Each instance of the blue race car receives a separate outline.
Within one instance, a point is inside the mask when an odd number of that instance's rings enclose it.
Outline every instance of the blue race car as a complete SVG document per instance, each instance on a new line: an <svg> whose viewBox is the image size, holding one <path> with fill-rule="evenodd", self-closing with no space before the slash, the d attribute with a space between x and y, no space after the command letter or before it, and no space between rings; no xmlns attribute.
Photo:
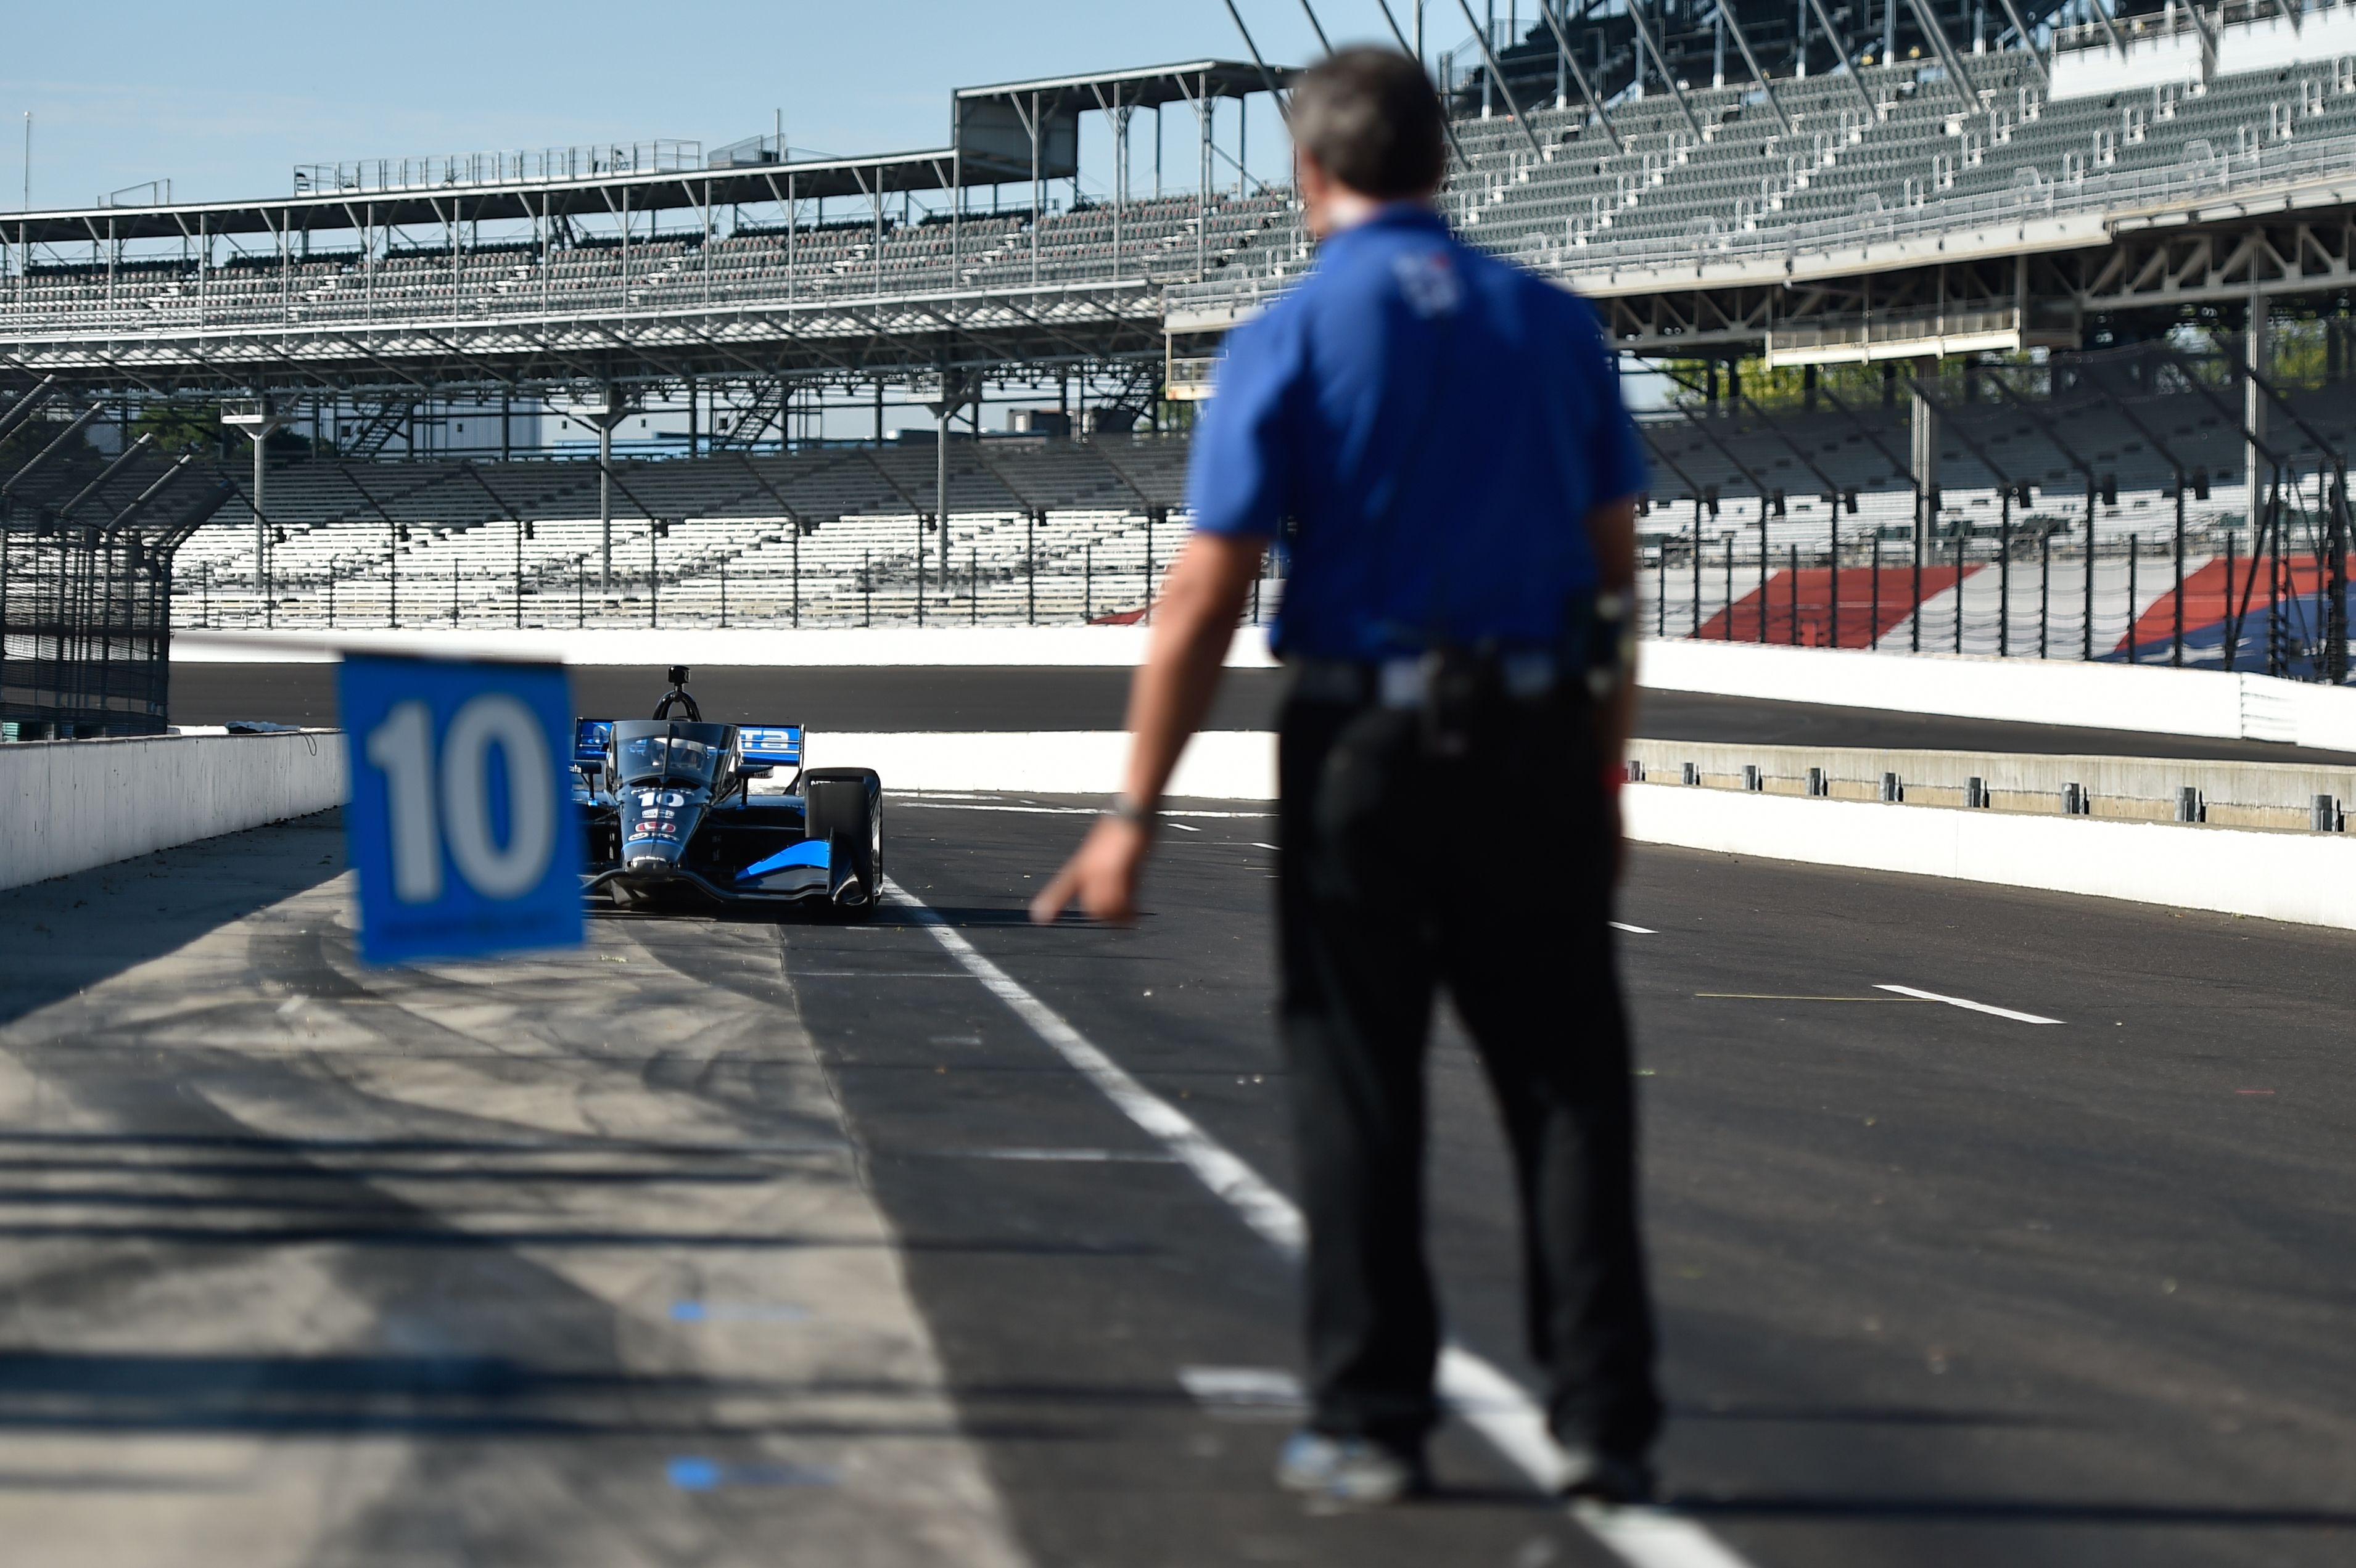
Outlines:
<svg viewBox="0 0 2356 1568"><path fill-rule="evenodd" d="M602 894L618 908L659 908L701 903L816 907L847 919L867 919L880 901L884 876L880 777L870 769L803 769L804 730L798 725L742 725L702 721L682 666L669 670L671 686L648 720L579 720L576 724L575 796L586 834L586 893ZM793 770L785 790L755 793L750 785L782 768Z"/></svg>

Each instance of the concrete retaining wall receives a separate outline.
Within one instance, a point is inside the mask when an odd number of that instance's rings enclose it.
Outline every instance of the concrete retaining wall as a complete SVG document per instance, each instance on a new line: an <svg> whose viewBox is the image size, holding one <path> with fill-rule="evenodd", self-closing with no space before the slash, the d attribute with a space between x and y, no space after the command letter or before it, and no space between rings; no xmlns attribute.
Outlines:
<svg viewBox="0 0 2356 1568"><path fill-rule="evenodd" d="M1662 639L1642 645L1640 682L1650 688L2042 724L2182 735L2271 741L2328 750L2356 751L2356 688L2335 688L2249 674L2069 661L1898 654Z"/></svg>
<svg viewBox="0 0 2356 1568"><path fill-rule="evenodd" d="M347 787L343 736L331 731L262 735L208 735L0 744L0 888L19 886L204 838L329 808L344 800Z"/></svg>
<svg viewBox="0 0 2356 1568"><path fill-rule="evenodd" d="M1635 840L1839 867L1912 873L2356 929L2356 841L2346 837L2182 828L2157 824L1900 806L1650 784L1630 785L1622 794L1627 831Z"/></svg>
<svg viewBox="0 0 2356 1568"><path fill-rule="evenodd" d="M808 764L816 767L868 767L879 772L887 789L1113 795L1120 789L1130 742L1124 731L904 733L842 733L817 731L809 736ZM1169 788L1174 796L1266 800L1276 795L1276 738L1271 732L1207 731L1193 737Z"/></svg>
<svg viewBox="0 0 2356 1568"><path fill-rule="evenodd" d="M2198 790L2205 822L2213 827L2307 831L2314 796L2325 794L2343 802L2356 799L2356 767L2339 765L1794 746L1636 740L1628 752L1652 784L1676 785L1691 763L1704 787L1742 790L1745 766L1758 768L1762 793L1805 796L1810 770L1821 770L1829 798L1878 802L1884 774L1897 773L1906 805L1960 807L1967 804L1967 780L1980 778L1988 809L2060 816L2064 785L2076 783L2088 796L2087 816L2117 819L2173 822L2181 788Z"/></svg>

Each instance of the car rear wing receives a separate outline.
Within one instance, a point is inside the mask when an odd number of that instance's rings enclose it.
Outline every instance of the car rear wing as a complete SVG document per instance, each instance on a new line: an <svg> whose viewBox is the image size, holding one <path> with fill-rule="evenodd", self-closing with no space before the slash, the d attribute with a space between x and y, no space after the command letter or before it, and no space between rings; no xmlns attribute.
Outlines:
<svg viewBox="0 0 2356 1568"><path fill-rule="evenodd" d="M750 767L783 766L798 768L802 764L804 729L798 725L741 725L738 730L739 747L744 764Z"/></svg>
<svg viewBox="0 0 2356 1568"><path fill-rule="evenodd" d="M576 722L573 766L577 769L602 769L606 760L610 747L612 721L578 719Z"/></svg>

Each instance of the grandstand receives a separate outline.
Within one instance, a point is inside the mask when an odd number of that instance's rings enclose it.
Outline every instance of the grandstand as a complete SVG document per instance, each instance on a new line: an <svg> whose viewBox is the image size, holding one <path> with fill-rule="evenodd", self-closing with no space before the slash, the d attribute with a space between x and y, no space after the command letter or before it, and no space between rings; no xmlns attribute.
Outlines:
<svg viewBox="0 0 2356 1568"><path fill-rule="evenodd" d="M560 463L297 464L276 475L267 506L273 539L265 581L255 584L251 542L228 527L204 533L181 552L178 577L183 622L218 626L319 624L858 624L892 621L1134 619L1177 540L1168 519L1183 502L1183 443L1073 443L1038 439L949 443L950 524L945 536L931 505L938 454L925 446L846 446L615 467L624 513L611 526L612 592L600 592L608 538L598 515L599 474L594 465Z"/></svg>
<svg viewBox="0 0 2356 1568"><path fill-rule="evenodd" d="M258 549L250 495L182 551L176 588L183 624L574 624L1100 618L1141 613L1183 514L1185 404L1206 392L1218 336L1282 292L1312 261L1288 190L1254 179L1218 137L1219 108L1282 86L1285 69L1212 60L959 90L942 149L813 160L764 137L706 155L687 143L300 168L290 197L40 213L1 221L0 354L106 405L127 433L139 410L171 399L274 398L314 439L269 467ZM2151 596L2253 554L2343 581L2356 136L2356 10L2267 0L2111 12L2094 1L1821 7L1651 0L1608 14L1557 5L1517 37L1472 37L1439 57L1454 152L1442 207L1466 239L1592 297L1631 368L1667 368L1686 389L1644 423L1656 468L1644 527L1656 631L1762 635L1743 603L1883 557L1931 586L1885 627L1879 597L1837 640L2023 652L2014 611L1934 605L1936 583L2034 560L2043 586L2038 648L2120 652ZM611 428L620 411L685 404L690 425L679 460L586 462L391 460L391 431L435 401L531 402ZM2345 626L2320 610L2311 625L2252 643L2170 638L2166 656L2342 670ZM1004 436L980 429L985 393L1078 382L1096 432ZM821 443L804 414L881 401L886 389L932 406L929 443ZM1200 132L1191 187L1133 187L1131 122L1170 110ZM1077 124L1100 114L1119 149L1114 170L1083 193ZM1774 635L1832 635L1786 609Z"/></svg>

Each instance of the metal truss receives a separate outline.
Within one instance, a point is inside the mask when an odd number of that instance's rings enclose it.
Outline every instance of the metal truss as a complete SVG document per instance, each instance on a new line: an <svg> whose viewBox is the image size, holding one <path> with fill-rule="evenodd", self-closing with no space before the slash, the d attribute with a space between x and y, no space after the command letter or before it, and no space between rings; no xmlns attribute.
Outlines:
<svg viewBox="0 0 2356 1568"><path fill-rule="evenodd" d="M2356 286L2356 212L2342 210L2240 224L2143 229L2122 234L2115 245L2089 267L2082 297L2088 311L2118 312L2249 301L2250 297L2329 293Z"/></svg>
<svg viewBox="0 0 2356 1568"><path fill-rule="evenodd" d="M667 383L694 378L743 380L778 377L871 381L970 367L1019 375L1023 368L1160 358L1164 349L1159 285L1135 279L963 293L882 293L766 302L738 300L657 309L623 304L594 312L493 317L467 313L402 321L290 320L230 327L153 327L110 336L82 329L0 336L0 351L16 368L69 384L165 396L201 392L423 394L462 388L536 390L566 386Z"/></svg>

